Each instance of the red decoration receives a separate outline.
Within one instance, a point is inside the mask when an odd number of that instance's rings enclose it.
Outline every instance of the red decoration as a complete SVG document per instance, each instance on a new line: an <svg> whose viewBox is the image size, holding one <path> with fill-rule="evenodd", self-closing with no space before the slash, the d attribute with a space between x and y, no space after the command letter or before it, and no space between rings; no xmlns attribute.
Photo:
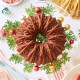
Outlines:
<svg viewBox="0 0 80 80"><path fill-rule="evenodd" d="M6 3L11 3L11 1L9 0L5 0Z"/></svg>
<svg viewBox="0 0 80 80"><path fill-rule="evenodd" d="M41 13L42 11L40 7L36 7L35 10L36 13Z"/></svg>
<svg viewBox="0 0 80 80"><path fill-rule="evenodd" d="M42 80L40 77L38 80Z"/></svg>
<svg viewBox="0 0 80 80"><path fill-rule="evenodd" d="M80 39L80 32L78 35Z"/></svg>
<svg viewBox="0 0 80 80"><path fill-rule="evenodd" d="M20 0L5 0L6 3L11 3L18 2Z"/></svg>
<svg viewBox="0 0 80 80"><path fill-rule="evenodd" d="M34 68L34 71L39 71L39 66L36 65Z"/></svg>
<svg viewBox="0 0 80 80"><path fill-rule="evenodd" d="M10 29L12 30L9 30L9 34L12 35L14 35L16 33L14 29Z"/></svg>
<svg viewBox="0 0 80 80"><path fill-rule="evenodd" d="M77 79L78 80L80 80L80 74Z"/></svg>
<svg viewBox="0 0 80 80"><path fill-rule="evenodd" d="M74 42L74 40L70 40L70 44L73 44Z"/></svg>
<svg viewBox="0 0 80 80"><path fill-rule="evenodd" d="M6 34L3 28L2 28L0 32L0 33L2 37L6 37Z"/></svg>

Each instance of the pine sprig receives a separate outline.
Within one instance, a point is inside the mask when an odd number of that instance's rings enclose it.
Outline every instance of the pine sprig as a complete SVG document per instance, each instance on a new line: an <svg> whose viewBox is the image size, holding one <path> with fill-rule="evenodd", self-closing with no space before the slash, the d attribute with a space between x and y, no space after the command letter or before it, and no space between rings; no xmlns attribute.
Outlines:
<svg viewBox="0 0 80 80"><path fill-rule="evenodd" d="M34 64L27 62L24 66L24 72L29 72L29 73L33 71Z"/></svg>
<svg viewBox="0 0 80 80"><path fill-rule="evenodd" d="M50 6L48 3L46 7L42 6L44 7L41 7L42 11L43 14L47 14L52 15L55 11L56 13L55 6L54 8L51 4Z"/></svg>
<svg viewBox="0 0 80 80"><path fill-rule="evenodd" d="M11 49L15 49L16 45L14 39L15 38L11 35L10 35L6 37L7 42L10 48Z"/></svg>
<svg viewBox="0 0 80 80"><path fill-rule="evenodd" d="M26 8L26 12L28 15L29 16L34 16L35 12L35 7L31 4L32 5L28 8Z"/></svg>
<svg viewBox="0 0 80 80"><path fill-rule="evenodd" d="M19 55L17 54L12 54L12 55L9 60L15 62L15 64L20 63L22 63L23 58Z"/></svg>
<svg viewBox="0 0 80 80"><path fill-rule="evenodd" d="M68 57L68 53L65 52L62 54L62 58L60 59L63 64L67 63L65 62L68 61L70 60L70 57Z"/></svg>
<svg viewBox="0 0 80 80"><path fill-rule="evenodd" d="M20 22L19 21L15 21L14 23L13 21L13 26L11 26L15 29L19 26Z"/></svg>
<svg viewBox="0 0 80 80"><path fill-rule="evenodd" d="M46 74L50 74L51 72L49 66L51 65L48 64L43 65L45 66L41 66L41 70L45 70Z"/></svg>
<svg viewBox="0 0 80 80"><path fill-rule="evenodd" d="M66 47L64 48L69 50L72 49L72 45L68 42L66 42L64 46Z"/></svg>
<svg viewBox="0 0 80 80"><path fill-rule="evenodd" d="M67 41L68 40L72 40L70 39L77 40L76 36L74 35L73 31L69 30L70 31L65 31Z"/></svg>

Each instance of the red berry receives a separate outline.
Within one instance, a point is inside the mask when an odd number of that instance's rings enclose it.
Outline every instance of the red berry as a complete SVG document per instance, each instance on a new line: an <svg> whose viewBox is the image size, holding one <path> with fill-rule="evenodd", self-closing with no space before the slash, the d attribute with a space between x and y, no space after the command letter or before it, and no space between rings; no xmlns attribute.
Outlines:
<svg viewBox="0 0 80 80"><path fill-rule="evenodd" d="M78 80L80 80L80 74L77 79Z"/></svg>
<svg viewBox="0 0 80 80"><path fill-rule="evenodd" d="M35 66L34 69L34 71L39 71L39 66Z"/></svg>
<svg viewBox="0 0 80 80"><path fill-rule="evenodd" d="M78 35L80 38L80 33Z"/></svg>
<svg viewBox="0 0 80 80"><path fill-rule="evenodd" d="M2 37L6 37L6 33L4 33L3 32Z"/></svg>
<svg viewBox="0 0 80 80"><path fill-rule="evenodd" d="M74 40L70 40L70 44L73 44L74 42Z"/></svg>
<svg viewBox="0 0 80 80"><path fill-rule="evenodd" d="M16 34L15 33L15 31L16 30L13 29L9 30L9 34L12 35Z"/></svg>
<svg viewBox="0 0 80 80"><path fill-rule="evenodd" d="M35 10L36 13L41 13L42 11L40 7L36 7Z"/></svg>
<svg viewBox="0 0 80 80"><path fill-rule="evenodd" d="M2 37L6 37L6 34L3 28L2 28L0 32L0 33Z"/></svg>

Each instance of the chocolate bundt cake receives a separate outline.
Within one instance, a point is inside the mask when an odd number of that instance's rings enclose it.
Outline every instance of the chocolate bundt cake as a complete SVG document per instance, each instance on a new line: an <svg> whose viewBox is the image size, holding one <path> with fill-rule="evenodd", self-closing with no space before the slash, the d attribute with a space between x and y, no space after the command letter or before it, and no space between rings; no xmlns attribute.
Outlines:
<svg viewBox="0 0 80 80"><path fill-rule="evenodd" d="M35 14L35 16L27 17L29 18L24 18L24 22L20 24L18 28L17 27L17 31L15 37L15 41L17 46L17 50L20 54L21 55L23 56L25 60L30 62L32 63L36 63L38 65L43 64L43 65L47 63L50 63L57 59L57 57L61 54L62 54L63 49L64 51L64 45L66 41L66 35L64 33L64 28L63 28L61 23L55 18L51 16L47 16L44 14Z"/></svg>

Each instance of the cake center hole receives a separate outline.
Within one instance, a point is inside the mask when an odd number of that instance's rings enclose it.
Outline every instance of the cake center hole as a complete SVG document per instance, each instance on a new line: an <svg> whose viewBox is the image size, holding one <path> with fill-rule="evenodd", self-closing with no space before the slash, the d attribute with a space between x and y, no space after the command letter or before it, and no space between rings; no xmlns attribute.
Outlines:
<svg viewBox="0 0 80 80"><path fill-rule="evenodd" d="M46 41L46 35L45 35L41 33L39 33L36 37L36 42L40 42L45 43Z"/></svg>

